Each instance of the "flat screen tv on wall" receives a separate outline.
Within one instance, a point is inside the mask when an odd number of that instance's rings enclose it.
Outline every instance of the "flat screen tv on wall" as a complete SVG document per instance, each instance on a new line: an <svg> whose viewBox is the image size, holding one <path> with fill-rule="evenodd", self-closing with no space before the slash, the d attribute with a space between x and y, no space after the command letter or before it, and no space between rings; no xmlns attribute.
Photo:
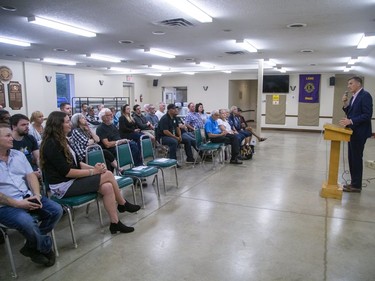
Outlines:
<svg viewBox="0 0 375 281"><path fill-rule="evenodd" d="M264 75L263 78L263 93L289 93L289 75Z"/></svg>

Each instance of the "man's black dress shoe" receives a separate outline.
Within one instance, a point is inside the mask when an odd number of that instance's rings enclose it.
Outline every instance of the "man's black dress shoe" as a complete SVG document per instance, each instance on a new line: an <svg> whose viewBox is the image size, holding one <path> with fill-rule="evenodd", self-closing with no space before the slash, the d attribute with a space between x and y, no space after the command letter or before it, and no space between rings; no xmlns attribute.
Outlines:
<svg viewBox="0 0 375 281"><path fill-rule="evenodd" d="M54 265L56 260L56 256L53 250L52 250L48 253L44 254L44 256L48 258L48 262L44 264L47 267L53 266Z"/></svg>
<svg viewBox="0 0 375 281"><path fill-rule="evenodd" d="M243 162L237 159L232 159L234 160L230 160L230 164L243 164Z"/></svg>
<svg viewBox="0 0 375 281"><path fill-rule="evenodd" d="M363 189L354 187L351 185L344 185L343 187L343 191L346 192L357 193L361 193L361 190Z"/></svg>
<svg viewBox="0 0 375 281"><path fill-rule="evenodd" d="M49 263L49 259L47 257L37 250L33 248L31 248L25 245L25 246L20 249L20 253L25 256L28 257L30 257L33 262L39 264L45 265Z"/></svg>

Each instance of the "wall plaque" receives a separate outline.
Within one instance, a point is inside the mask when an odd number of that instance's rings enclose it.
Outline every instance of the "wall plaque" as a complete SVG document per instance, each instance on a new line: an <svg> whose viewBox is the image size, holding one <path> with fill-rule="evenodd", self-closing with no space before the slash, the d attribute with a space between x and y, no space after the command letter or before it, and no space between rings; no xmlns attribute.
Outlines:
<svg viewBox="0 0 375 281"><path fill-rule="evenodd" d="M10 81L12 79L13 75L11 69L5 66L0 66L0 80L4 82Z"/></svg>
<svg viewBox="0 0 375 281"><path fill-rule="evenodd" d="M12 110L18 110L22 108L22 88L20 83L16 81L10 81L8 85L8 89L9 105L10 106Z"/></svg>

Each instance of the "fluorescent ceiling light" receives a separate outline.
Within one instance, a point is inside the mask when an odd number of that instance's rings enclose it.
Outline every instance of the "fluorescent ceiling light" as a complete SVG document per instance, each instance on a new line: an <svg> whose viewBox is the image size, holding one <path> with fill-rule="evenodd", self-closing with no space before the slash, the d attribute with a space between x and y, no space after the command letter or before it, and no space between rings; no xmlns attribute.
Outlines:
<svg viewBox="0 0 375 281"><path fill-rule="evenodd" d="M133 71L130 69L122 68L114 67L110 67L109 70L111 70L115 71L129 73Z"/></svg>
<svg viewBox="0 0 375 281"><path fill-rule="evenodd" d="M38 17L34 16L28 18L28 21L32 23L47 27L66 32L82 36L89 37L96 37L96 33L91 32L83 29L72 26L57 22L45 19Z"/></svg>
<svg viewBox="0 0 375 281"><path fill-rule="evenodd" d="M215 65L205 62L200 62L196 63L196 64L203 67L212 69L215 68Z"/></svg>
<svg viewBox="0 0 375 281"><path fill-rule="evenodd" d="M370 38L369 36L366 36L366 34L363 34L357 46L357 49L363 49L367 48L369 44Z"/></svg>
<svg viewBox="0 0 375 281"><path fill-rule="evenodd" d="M344 72L348 72L352 69L349 67L345 67L343 71Z"/></svg>
<svg viewBox="0 0 375 281"><path fill-rule="evenodd" d="M144 52L159 56L167 58L175 58L176 56L172 54L162 51L150 48L151 49L145 49Z"/></svg>
<svg viewBox="0 0 375 281"><path fill-rule="evenodd" d="M64 65L76 65L76 62L66 60L50 58L45 58L41 60L44 62L57 64Z"/></svg>
<svg viewBox="0 0 375 281"><path fill-rule="evenodd" d="M212 22L212 17L211 17L199 8L190 2L186 0L167 0L165 1L174 6L184 13L185 13L194 18L200 22L204 23L207 22Z"/></svg>
<svg viewBox="0 0 375 281"><path fill-rule="evenodd" d="M93 59L104 61L113 62L117 63L121 62L121 59L109 56L102 55L98 54L87 54L86 56Z"/></svg>
<svg viewBox="0 0 375 281"><path fill-rule="evenodd" d="M249 52L254 53L254 52L258 52L258 50L251 44L249 40L245 39L246 40L236 40L236 43L240 45L243 48Z"/></svg>
<svg viewBox="0 0 375 281"><path fill-rule="evenodd" d="M349 65L354 65L357 61L358 63L358 57L351 57L351 58L348 62Z"/></svg>
<svg viewBox="0 0 375 281"><path fill-rule="evenodd" d="M148 73L145 75L152 76L156 76L159 77L163 75L159 73Z"/></svg>
<svg viewBox="0 0 375 281"><path fill-rule="evenodd" d="M225 73L229 74L233 72L229 70L225 70L221 72Z"/></svg>
<svg viewBox="0 0 375 281"><path fill-rule="evenodd" d="M28 47L32 45L30 43L17 40L1 37L0 38L0 42L2 43L14 45L25 47Z"/></svg>
<svg viewBox="0 0 375 281"><path fill-rule="evenodd" d="M275 67L276 65L276 63L271 59L266 59L265 58L264 63L272 67Z"/></svg>
<svg viewBox="0 0 375 281"><path fill-rule="evenodd" d="M152 68L160 70L170 70L170 68L166 66L158 65L151 65L151 69Z"/></svg>
<svg viewBox="0 0 375 281"><path fill-rule="evenodd" d="M180 72L183 74L189 75L193 75L196 73L194 72Z"/></svg>
<svg viewBox="0 0 375 281"><path fill-rule="evenodd" d="M286 73L286 70L282 67L278 67L275 69L282 73Z"/></svg>

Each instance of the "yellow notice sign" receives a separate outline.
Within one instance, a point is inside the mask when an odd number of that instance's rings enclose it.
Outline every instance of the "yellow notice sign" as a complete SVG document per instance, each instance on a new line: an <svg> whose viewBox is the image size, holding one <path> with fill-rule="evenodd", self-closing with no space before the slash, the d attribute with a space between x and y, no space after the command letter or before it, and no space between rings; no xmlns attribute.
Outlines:
<svg viewBox="0 0 375 281"><path fill-rule="evenodd" d="M280 95L273 95L272 98L273 105L279 105L280 97Z"/></svg>

